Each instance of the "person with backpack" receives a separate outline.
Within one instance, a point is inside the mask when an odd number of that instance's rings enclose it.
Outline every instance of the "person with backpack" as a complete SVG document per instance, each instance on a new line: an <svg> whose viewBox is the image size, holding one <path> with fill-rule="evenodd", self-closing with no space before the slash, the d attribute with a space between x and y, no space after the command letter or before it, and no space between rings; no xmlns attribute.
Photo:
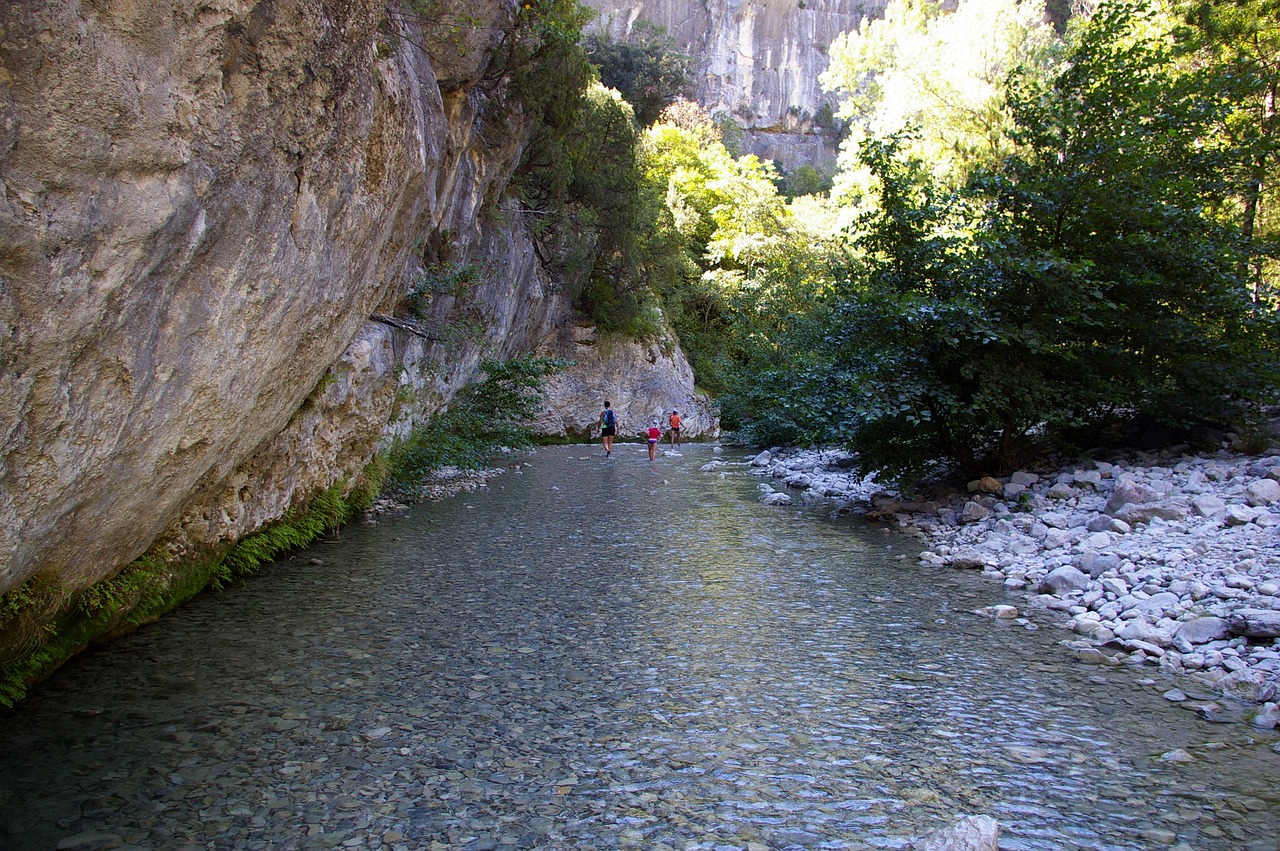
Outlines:
<svg viewBox="0 0 1280 851"><path fill-rule="evenodd" d="M606 400L604 404L604 410L600 413L598 425L601 432L602 442L607 458L611 456L614 438L617 432L617 418L615 413L612 409L610 401Z"/></svg>

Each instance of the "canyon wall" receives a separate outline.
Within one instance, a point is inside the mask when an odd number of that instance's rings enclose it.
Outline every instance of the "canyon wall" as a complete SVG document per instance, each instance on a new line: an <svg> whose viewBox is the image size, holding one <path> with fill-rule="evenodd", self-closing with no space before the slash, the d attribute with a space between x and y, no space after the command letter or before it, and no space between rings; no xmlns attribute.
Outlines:
<svg viewBox="0 0 1280 851"><path fill-rule="evenodd" d="M111 576L145 553L169 562L175 574L305 506L320 492L357 487L379 450L445 405L485 358L573 349L578 327L570 307L540 266L516 204L503 194L520 152L525 124L487 68L491 48L515 7L501 0L436 0L425 18L371 0L25 0L0 6L0 593L42 576L68 595ZM424 269L477 266L480 280L465 297L428 296L429 322L400 322L412 282ZM584 362L563 379L552 406L595 413L608 381L598 362ZM692 379L678 350L650 365L666 397L692 399Z"/></svg>
<svg viewBox="0 0 1280 851"><path fill-rule="evenodd" d="M828 48L838 34L855 29L863 17L880 17L888 0L585 0L601 16L592 26L616 40L625 40L640 20L662 27L680 49L695 58L698 101L710 112L731 116L745 131L747 151L768 160L780 160L787 169L803 164L830 166L836 158L836 139L814 119L826 104L835 107L835 99L823 93L817 79L828 68Z"/></svg>

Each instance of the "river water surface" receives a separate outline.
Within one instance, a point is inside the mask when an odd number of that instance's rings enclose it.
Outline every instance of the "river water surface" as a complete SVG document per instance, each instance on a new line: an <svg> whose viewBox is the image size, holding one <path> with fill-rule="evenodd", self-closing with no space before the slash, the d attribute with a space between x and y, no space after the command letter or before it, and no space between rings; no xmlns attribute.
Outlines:
<svg viewBox="0 0 1280 851"><path fill-rule="evenodd" d="M1000 587L969 573L921 568L910 539L817 509L765 508L745 470L699 473L714 451L701 445L650 464L643 449L622 444L609 461L587 446L543 449L481 491L350 527L226 592L207 594L153 626L71 662L16 709L0 714L0 848L752 849L895 848L964 814L990 814L1004 825L1001 849L1276 849L1280 831L1280 756L1270 749L1276 737L1241 724L1213 725L1161 698L1175 683L1148 669L1096 667L1074 661L1060 629L979 618L970 610L1006 600Z"/></svg>

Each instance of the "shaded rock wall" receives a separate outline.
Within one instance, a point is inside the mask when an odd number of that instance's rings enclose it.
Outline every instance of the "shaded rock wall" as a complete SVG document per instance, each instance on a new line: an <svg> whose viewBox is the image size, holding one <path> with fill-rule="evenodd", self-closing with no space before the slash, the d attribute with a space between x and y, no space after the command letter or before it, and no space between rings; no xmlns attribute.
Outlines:
<svg viewBox="0 0 1280 851"><path fill-rule="evenodd" d="M103 579L159 543L175 564L225 548L337 483L354 487L379 447L446 403L486 356L503 357L543 347L572 321L568 307L543 276L515 206L501 200L523 137L518 115L494 116L502 93L484 78L490 43L509 10L498 0L435 2L433 21L407 17L374 0L75 0L53 4L25 0L0 6L0 593L39 573L57 576L70 591ZM485 274L465 303L446 298L431 307L437 330L425 338L370 318L402 314L408 281L427 262L476 263ZM450 336L463 319L479 333Z"/></svg>
<svg viewBox="0 0 1280 851"><path fill-rule="evenodd" d="M887 0L593 0L585 2L601 14L595 26L617 39L625 39L639 20L661 25L683 50L696 58L698 100L712 113L719 111L732 116L745 129L748 151L766 159L781 159L788 168L804 163L826 165L835 162L836 145L802 117L816 115L824 102L836 103L822 92L817 77L828 68L828 48L838 34L854 29L864 16L880 16Z"/></svg>

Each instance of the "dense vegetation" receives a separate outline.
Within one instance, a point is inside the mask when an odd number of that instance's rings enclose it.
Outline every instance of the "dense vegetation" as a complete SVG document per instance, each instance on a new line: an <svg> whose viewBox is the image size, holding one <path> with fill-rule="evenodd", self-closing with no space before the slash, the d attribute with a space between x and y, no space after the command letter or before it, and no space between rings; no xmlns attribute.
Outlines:
<svg viewBox="0 0 1280 851"><path fill-rule="evenodd" d="M836 175L778 174L773 165L740 153L725 116L710 116L688 101L690 62L659 29L640 27L625 42L581 34L590 14L574 0L527 3L495 66L508 84L504 104L533 131L513 182L544 265L602 331L642 336L672 327L694 366L698 384L720 400L725 424L752 442L842 445L857 452L865 466L910 483L937 471L1004 470L1049 447L1088 448L1140 421L1177 429L1247 424L1280 385L1277 345L1277 219L1274 188L1280 146L1274 102L1280 73L1279 0L1168 0L1164 3L1109 3L1068 18L1057 4L1052 24L1034 0L963 0L949 11L932 0L891 0L884 15L837 39L824 83L842 104L831 125L847 128Z"/></svg>
<svg viewBox="0 0 1280 851"><path fill-rule="evenodd" d="M485 360L481 366L485 378L462 389L447 408L416 429L408 439L393 446L383 461L389 473L389 484L398 491L409 492L430 472L449 466L471 469L481 468L498 450L505 448L526 448L532 445L532 426L542 409L542 379L568 365L560 359L523 355L506 361Z"/></svg>
<svg viewBox="0 0 1280 851"><path fill-rule="evenodd" d="M634 187L633 224L644 226L644 250L623 253L595 284L658 306L690 355L700 385L718 394L726 425L755 442L842 445L857 451L864 465L909 483L937 471L1003 470L1048 447L1087 449L1135 422L1159 423L1172 435L1200 425L1246 425L1280 385L1277 353L1276 89L1280 74L1280 5L1273 0L1103 5L1055 30L1034 1L963 0L950 13L929 0L893 0L880 18L837 40L824 82L843 99L839 118L850 126L832 192L794 198L772 166L730 151L715 119L676 99L620 150L611 193ZM650 31L627 62L646 51L651 68L660 68L661 36Z"/></svg>

